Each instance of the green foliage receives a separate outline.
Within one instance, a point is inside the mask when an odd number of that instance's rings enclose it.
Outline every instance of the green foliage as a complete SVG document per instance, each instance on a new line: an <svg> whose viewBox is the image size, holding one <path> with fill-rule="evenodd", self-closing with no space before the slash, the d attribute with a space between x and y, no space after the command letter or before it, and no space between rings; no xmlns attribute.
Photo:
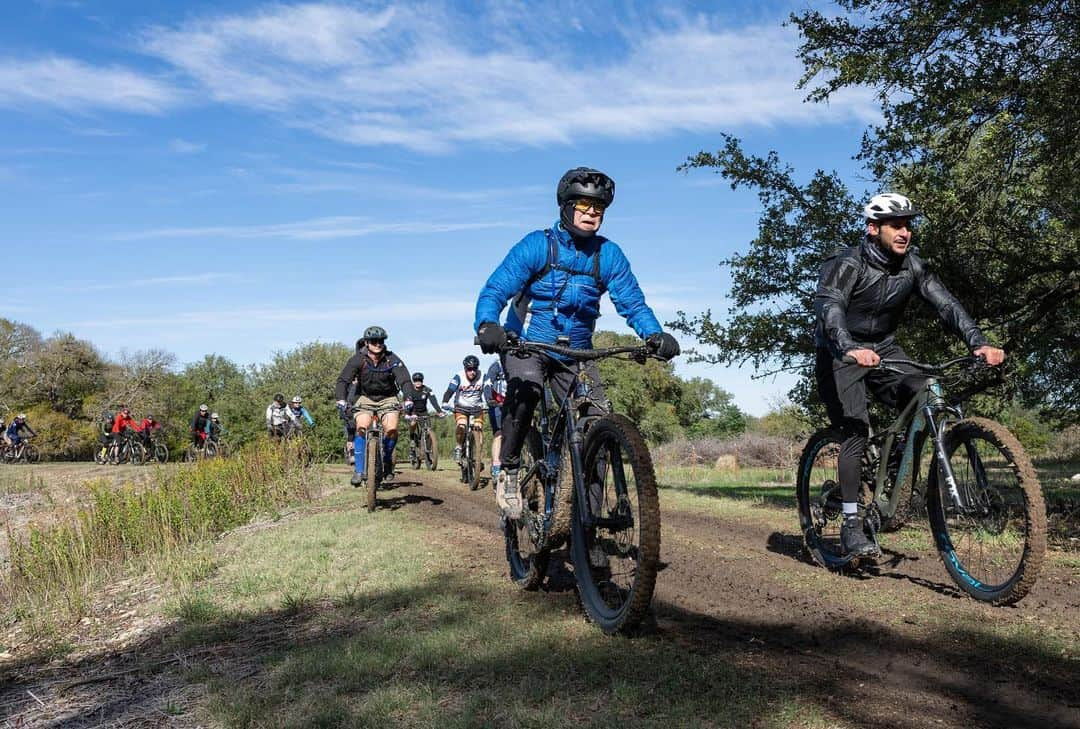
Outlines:
<svg viewBox="0 0 1080 729"><path fill-rule="evenodd" d="M745 426L745 417L732 402L732 395L705 378L695 378L688 381L676 376L672 364L650 359L643 365L620 359L604 359L599 365L606 392L616 411L626 415L637 423L648 440L657 443L666 442L689 431L697 434L724 436L741 432ZM632 345L641 341L632 335L601 331L593 337L594 346L598 348Z"/></svg>
<svg viewBox="0 0 1080 729"><path fill-rule="evenodd" d="M773 152L762 158L745 154L736 139L725 135L720 152L695 154L680 169L712 168L736 187L756 189L763 207L758 236L746 252L724 262L733 270L732 309L725 321L714 321L710 312L681 318L677 327L719 351L705 359L798 369L804 375L791 398L804 405L811 404L812 292L824 252L857 242L863 236L858 212L862 198L881 189L895 189L912 196L926 217L913 238L921 254L982 326L1009 354L1016 389L1027 403L1045 406L1072 420L1080 416L1080 239L1076 201L1080 192L1080 123L1073 91L1080 83L1079 17L1070 1L974 3L958 0L928 3L911 0L840 0L841 14L803 11L791 17L805 41L800 49L810 101L826 101L836 92L853 87L871 88L884 117L865 133L860 155L872 176L872 188L852 194L835 173L817 172L803 185ZM911 310L900 335L912 356L932 360L953 354L958 344L924 308Z"/></svg>
<svg viewBox="0 0 1080 729"><path fill-rule="evenodd" d="M805 40L799 52L806 69L803 83L813 100L825 100L843 88L868 86L878 94L884 120L866 133L860 155L874 175L913 195L927 214L928 223L915 240L946 282L960 294L971 311L1015 357L1020 390L1029 402L1044 403L1075 419L1080 395L1080 212L1076 203L1080 190L1080 121L1074 93L1080 82L1080 14L1071 0L1048 0L975 3L958 0L928 3L911 0L840 0L844 14L826 16L809 10L791 17Z"/></svg>

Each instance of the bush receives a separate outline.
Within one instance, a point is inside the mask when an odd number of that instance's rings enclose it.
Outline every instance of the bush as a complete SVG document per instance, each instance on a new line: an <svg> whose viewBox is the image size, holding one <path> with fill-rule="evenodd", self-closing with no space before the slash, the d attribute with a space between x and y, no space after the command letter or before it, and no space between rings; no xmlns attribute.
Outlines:
<svg viewBox="0 0 1080 729"><path fill-rule="evenodd" d="M721 456L734 455L740 467L792 468L797 462L800 452L800 443L783 437L755 432L747 432L730 439L708 438L688 439L682 438L654 447L652 453L655 463L661 466L713 466Z"/></svg>

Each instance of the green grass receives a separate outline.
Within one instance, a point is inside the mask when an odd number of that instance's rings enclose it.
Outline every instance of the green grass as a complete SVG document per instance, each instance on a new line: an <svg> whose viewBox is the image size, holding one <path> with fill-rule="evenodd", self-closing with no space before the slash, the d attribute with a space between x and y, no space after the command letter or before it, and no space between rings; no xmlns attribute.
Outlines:
<svg viewBox="0 0 1080 729"><path fill-rule="evenodd" d="M180 581L194 581L210 567L189 559L169 566L167 556L252 519L255 515L310 496L309 476L282 457L278 450L265 446L248 450L233 458L204 461L187 468L161 472L157 483L138 487L128 484L116 489L103 481L88 484L89 501L72 515L47 526L31 524L23 536L8 532L10 563L7 573L0 578L0 595L16 607L5 616L9 623L34 615L27 623L31 636L51 630L50 622L77 619L88 613L93 589L136 565L168 573L177 569L196 570L192 575L175 574ZM47 619L49 609L60 614ZM154 558L165 558L155 567Z"/></svg>
<svg viewBox="0 0 1080 729"><path fill-rule="evenodd" d="M755 505L779 508L795 508L794 480L790 471L782 469L745 468L734 471L727 471L701 467L666 467L658 471L658 481L661 488L683 493L742 501Z"/></svg>
<svg viewBox="0 0 1080 729"><path fill-rule="evenodd" d="M798 677L775 676L728 652L722 655L655 638L611 639L584 621L570 593L521 593L491 572L462 569L460 556L402 511L367 513L356 509L325 511L263 531L233 534L218 545L216 571L206 581L191 588L184 603L171 603L187 626L174 637L178 647L195 648L264 634L266 646L255 655L258 672L249 682L207 675L209 701L202 709L207 723L231 726L442 726L681 726L837 726L820 706L799 693ZM352 490L328 499L330 505L357 505Z"/></svg>

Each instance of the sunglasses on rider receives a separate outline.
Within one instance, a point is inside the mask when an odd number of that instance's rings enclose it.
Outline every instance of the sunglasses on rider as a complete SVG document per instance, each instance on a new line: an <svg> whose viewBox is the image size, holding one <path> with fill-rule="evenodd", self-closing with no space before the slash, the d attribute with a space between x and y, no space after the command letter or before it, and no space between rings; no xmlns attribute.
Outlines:
<svg viewBox="0 0 1080 729"><path fill-rule="evenodd" d="M369 339L367 341L369 345L374 345L385 346L385 339Z"/></svg>
<svg viewBox="0 0 1080 729"><path fill-rule="evenodd" d="M591 209L597 214L602 215L606 210L607 205L601 201L584 198L576 200L573 204L574 210L581 212L587 212Z"/></svg>

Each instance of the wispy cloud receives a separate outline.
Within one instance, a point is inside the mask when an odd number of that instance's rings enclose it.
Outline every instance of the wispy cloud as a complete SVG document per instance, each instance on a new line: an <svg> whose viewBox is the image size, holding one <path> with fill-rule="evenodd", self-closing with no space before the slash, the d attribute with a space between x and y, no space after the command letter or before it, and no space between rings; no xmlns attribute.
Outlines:
<svg viewBox="0 0 1080 729"><path fill-rule="evenodd" d="M97 109L156 114L179 103L180 97L178 91L163 81L119 66L93 66L74 59L51 56L29 60L0 59L0 106L19 107L30 105L49 106L71 111L83 111Z"/></svg>
<svg viewBox="0 0 1080 729"><path fill-rule="evenodd" d="M225 330L278 327L283 324L306 324L377 320L383 322L407 322L428 324L463 321L468 328L476 302L465 299L437 299L431 298L392 303L383 303L369 307L238 308L183 312L165 316L128 317L109 318L100 317L71 324L79 328L110 328L140 326L186 325L204 327L215 330Z"/></svg>
<svg viewBox="0 0 1080 729"><path fill-rule="evenodd" d="M75 283L54 287L55 289L70 292L83 293L113 290L124 290L133 288L171 286L208 285L226 280L236 280L240 278L237 274L209 272L195 274L160 277L153 277L138 279L125 279L117 282Z"/></svg>
<svg viewBox="0 0 1080 729"><path fill-rule="evenodd" d="M145 34L143 49L177 67L216 101L261 110L336 140L361 145L396 145L427 151L444 151L464 142L522 145L565 143L581 135L597 137L644 137L679 130L697 131L731 126L813 122L849 117L865 120L877 112L858 95L837 96L831 105L805 104L794 87L802 69L795 57L796 33L778 24L730 28L705 15L683 16L672 12L625 29L612 50L590 57L586 72L579 75L581 36L570 33L536 35L537 25L524 5L492 2L495 22L488 24L434 3L400 4L382 10L367 10L335 4L276 5L250 14L207 17L176 27L156 27Z"/></svg>
<svg viewBox="0 0 1080 729"><path fill-rule="evenodd" d="M239 240L250 239L322 240L360 237L377 234L435 234L461 231L513 227L518 224L510 222L383 222L360 216L336 216L289 223L254 225L158 228L117 234L112 239L125 241L174 238L219 238Z"/></svg>
<svg viewBox="0 0 1080 729"><path fill-rule="evenodd" d="M177 138L175 138L169 141L169 149L175 153L180 154L193 154L201 152L205 150L207 146L205 143L199 143Z"/></svg>

